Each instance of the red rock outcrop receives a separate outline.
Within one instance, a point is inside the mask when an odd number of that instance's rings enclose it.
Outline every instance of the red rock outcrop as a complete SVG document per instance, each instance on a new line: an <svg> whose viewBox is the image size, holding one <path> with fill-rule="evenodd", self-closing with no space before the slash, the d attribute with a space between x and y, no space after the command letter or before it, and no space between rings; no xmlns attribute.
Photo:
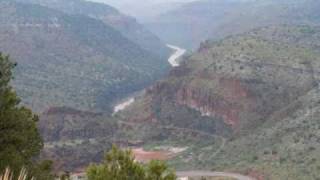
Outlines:
<svg viewBox="0 0 320 180"><path fill-rule="evenodd" d="M222 117L226 124L230 125L235 128L239 123L240 115L241 113L250 111L254 109L254 99L251 95L247 87L241 83L241 81L235 78L231 78L219 77L218 76L214 78L218 80L218 87L214 87L213 89L205 92L202 87L187 86L180 88L176 95L177 101L181 105L186 105L191 108L195 109L199 111L205 116L217 116Z"/></svg>

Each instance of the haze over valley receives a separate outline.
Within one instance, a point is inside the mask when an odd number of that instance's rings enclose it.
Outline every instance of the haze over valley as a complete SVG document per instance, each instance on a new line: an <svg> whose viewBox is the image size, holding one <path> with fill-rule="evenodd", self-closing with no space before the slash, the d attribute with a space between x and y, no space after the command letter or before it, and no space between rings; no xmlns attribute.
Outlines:
<svg viewBox="0 0 320 180"><path fill-rule="evenodd" d="M136 18L143 23L145 21L152 19L157 16L167 12L183 5L189 2L196 1L194 0L143 0L145 1L139 0L119 0L121 1L113 0L93 0L91 1L98 2L108 4L117 8L123 12Z"/></svg>

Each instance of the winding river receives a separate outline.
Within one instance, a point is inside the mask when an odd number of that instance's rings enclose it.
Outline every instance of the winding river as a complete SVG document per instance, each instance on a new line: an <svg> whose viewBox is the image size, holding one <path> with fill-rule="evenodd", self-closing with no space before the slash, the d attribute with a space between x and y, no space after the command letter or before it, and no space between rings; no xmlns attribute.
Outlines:
<svg viewBox="0 0 320 180"><path fill-rule="evenodd" d="M131 98L127 100L121 103L120 103L114 107L114 113L117 113L123 110L127 107L131 105L135 100L135 98Z"/></svg>
<svg viewBox="0 0 320 180"><path fill-rule="evenodd" d="M168 59L168 61L172 67L178 67L180 65L178 61L179 58L183 56L186 52L186 50L174 45L167 44L167 46L175 51ZM132 97L118 104L114 107L114 114L115 114L125 109L133 103L134 103L135 99L136 98Z"/></svg>
<svg viewBox="0 0 320 180"><path fill-rule="evenodd" d="M169 57L168 61L171 65L173 67L178 67L180 65L178 59L183 56L186 52L186 50L181 48L180 47L168 44L167 43L167 47L171 48L172 49L176 51Z"/></svg>

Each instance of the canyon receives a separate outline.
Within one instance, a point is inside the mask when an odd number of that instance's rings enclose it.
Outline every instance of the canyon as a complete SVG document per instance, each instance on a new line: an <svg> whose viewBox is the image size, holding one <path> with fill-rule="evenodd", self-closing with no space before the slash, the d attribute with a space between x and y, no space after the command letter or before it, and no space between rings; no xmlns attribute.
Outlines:
<svg viewBox="0 0 320 180"><path fill-rule="evenodd" d="M221 41L208 41L203 43L199 49L190 56L184 58L183 63L171 70L170 75L147 89L145 95L136 100L134 104L123 112L122 117L123 121L142 124L135 126L145 130L143 138L146 143L151 136L154 142L162 138L173 144L179 142L182 147L185 142L181 142L173 137L181 135L188 139L187 131L182 131L182 129L190 129L222 137L226 140L223 147L220 138L213 138L212 146L204 145L197 146L192 152L180 155L181 159L168 160L175 163L176 167L187 166L191 169L199 166L200 160L202 169L217 168L217 170L230 168L231 172L240 172L257 175L257 177L266 176L272 179L280 179L285 176L307 178L310 174L301 172L307 167L304 163L298 164L294 162L299 159L309 163L309 158L314 160L311 166L317 166L317 162L314 158L315 153L319 151L312 148L313 153L308 155L304 154L306 146L318 147L318 143L312 143L310 139L302 137L306 133L313 137L319 137L315 130L318 126L311 128L318 116L318 106L313 103L318 102L319 62L319 43L318 38L319 28L310 26L269 26L226 38ZM303 141L307 146L295 144L287 134L291 134L298 141ZM199 138L202 142L206 142L206 138L196 133L189 132L195 139ZM284 172L286 165L295 166L285 175L279 174ZM211 149L210 153L222 147L214 157L210 156L206 149ZM294 157L286 155L288 148L291 154L301 154ZM165 126L171 128L166 131L158 129ZM273 168L278 160L282 162L277 167ZM173 129L181 129L180 134ZM304 128L309 130L303 134ZM208 159L201 159L204 155ZM270 157L277 158L272 160ZM310 101L314 97L314 101Z"/></svg>

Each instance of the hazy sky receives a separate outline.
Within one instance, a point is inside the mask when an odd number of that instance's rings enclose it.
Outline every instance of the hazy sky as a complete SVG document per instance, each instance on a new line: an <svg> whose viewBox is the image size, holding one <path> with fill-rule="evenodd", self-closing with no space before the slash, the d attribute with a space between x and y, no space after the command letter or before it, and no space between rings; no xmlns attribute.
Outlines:
<svg viewBox="0 0 320 180"><path fill-rule="evenodd" d="M122 5L127 3L132 4L132 3L139 4L144 4L146 3L151 4L166 3L170 3L181 2L192 1L190 0L93 0L91 1L102 2L118 5Z"/></svg>
<svg viewBox="0 0 320 180"><path fill-rule="evenodd" d="M92 0L90 1L101 2L108 4L117 8L122 12L130 15L135 17L141 21L147 21L148 18L151 18L167 11L175 8L183 3L191 2L196 0Z"/></svg>

